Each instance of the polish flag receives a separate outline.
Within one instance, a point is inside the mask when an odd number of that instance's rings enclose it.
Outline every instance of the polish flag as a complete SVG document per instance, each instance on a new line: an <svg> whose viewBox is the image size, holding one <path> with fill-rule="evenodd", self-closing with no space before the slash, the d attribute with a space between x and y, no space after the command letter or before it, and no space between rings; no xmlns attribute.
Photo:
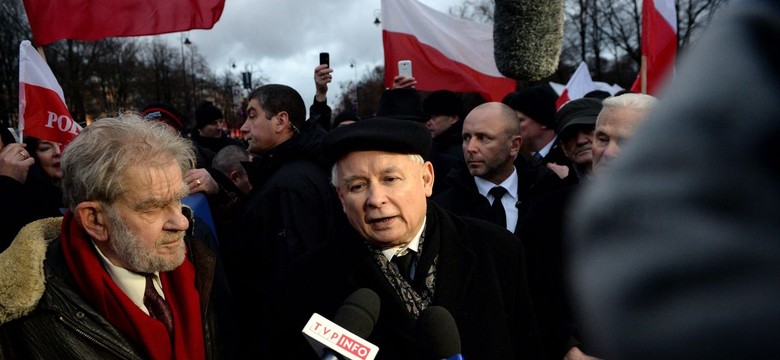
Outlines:
<svg viewBox="0 0 780 360"><path fill-rule="evenodd" d="M385 69L385 87L392 87L392 79L397 73L397 63L401 60L412 60L413 78L418 81L416 86L417 90L432 91L444 89L456 92L477 92L489 101L499 101L516 87L515 81L500 74L495 63L493 45L493 30L491 25L481 24L451 16L432 9L414 0L381 0L382 15Z"/></svg>
<svg viewBox="0 0 780 360"><path fill-rule="evenodd" d="M655 95L658 91L669 73L673 71L677 50L677 24L675 4L674 0L643 0L642 29L641 45L642 61L641 71L631 88L632 92Z"/></svg>
<svg viewBox="0 0 780 360"><path fill-rule="evenodd" d="M589 70L585 61L580 64L572 76L556 102L556 109L558 109L570 101L582 98L586 94L597 89L596 86L592 80Z"/></svg>
<svg viewBox="0 0 780 360"><path fill-rule="evenodd" d="M52 72L39 53L31 45L30 41L24 40L20 45L19 82L19 133L67 145L78 135L82 127L74 121L66 106L63 92Z"/></svg>
<svg viewBox="0 0 780 360"><path fill-rule="evenodd" d="M61 39L96 40L109 37L151 35L182 31L193 29L211 29L219 19L222 13L225 0L23 0L36 45L42 46Z"/></svg>

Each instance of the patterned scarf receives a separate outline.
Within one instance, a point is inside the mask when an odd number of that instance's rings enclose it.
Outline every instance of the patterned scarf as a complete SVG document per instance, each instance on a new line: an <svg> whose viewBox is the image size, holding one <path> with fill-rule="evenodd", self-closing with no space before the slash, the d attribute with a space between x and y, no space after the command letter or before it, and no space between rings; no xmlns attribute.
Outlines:
<svg viewBox="0 0 780 360"><path fill-rule="evenodd" d="M435 287L436 270L438 261L438 253L432 264L425 274L422 291L419 294L406 280L395 267L390 264L390 262L380 249L370 247L370 250L382 273L394 289L401 300L405 305L408 312L412 315L414 319L417 319L422 311L430 305L433 299ZM418 250L418 255L414 261L419 264L419 260L423 252L425 233L424 228L419 241ZM417 276L421 275L418 271ZM418 266L417 270L421 270Z"/></svg>
<svg viewBox="0 0 780 360"><path fill-rule="evenodd" d="M169 336L164 323L147 315L117 286L103 266L96 251L90 242L87 235L76 222L71 212L67 211L64 217L60 236L64 256L70 272L87 301L112 325L135 345L144 350L150 359L205 359L205 350L198 292L195 287L195 274L193 264L186 258L183 264L173 271L160 273L166 299L172 310L174 321L173 336Z"/></svg>

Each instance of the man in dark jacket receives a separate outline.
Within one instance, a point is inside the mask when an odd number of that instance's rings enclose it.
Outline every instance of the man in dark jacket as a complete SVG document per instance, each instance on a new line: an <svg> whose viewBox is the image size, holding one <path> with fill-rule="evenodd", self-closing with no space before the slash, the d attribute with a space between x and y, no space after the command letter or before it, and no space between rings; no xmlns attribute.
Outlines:
<svg viewBox="0 0 780 360"><path fill-rule="evenodd" d="M203 101L196 107L195 114L196 127L191 133L191 138L193 142L199 146L205 147L215 154L227 145L235 145L242 146L241 142L235 139L230 138L225 131L225 120L222 112L215 104L210 101ZM209 161L205 166L211 166Z"/></svg>
<svg viewBox="0 0 780 360"><path fill-rule="evenodd" d="M252 163L244 163L252 188L246 206L241 226L242 236L235 237L242 242L235 244L236 257L224 260L234 262L234 268L238 269L239 277L232 278L232 284L238 284L234 290L242 313L250 314L246 326L261 328L268 325L259 317L250 316L258 313L258 303L268 299L271 286L293 261L312 249L332 234L340 208L334 191L325 172L318 162L320 139L326 134L322 128L310 121L305 121L306 111L303 100L297 91L285 85L272 84L257 88L250 94L247 109L247 118L241 129L249 145L249 151L254 154ZM246 334L252 338L251 331Z"/></svg>
<svg viewBox="0 0 780 360"><path fill-rule="evenodd" d="M521 148L522 141L516 115L509 107L501 103L494 102L479 105L466 117L463 127L463 149L466 160L466 166L452 171L447 175L452 187L433 199L444 208L462 216L469 216L497 223L515 233L524 220L524 214L531 199L539 195L553 191L565 185L553 172L544 167L528 162L518 162L525 165L521 168L514 167ZM495 202L494 187L500 187L504 190L501 196L501 208Z"/></svg>
<svg viewBox="0 0 780 360"><path fill-rule="evenodd" d="M301 359L315 356L299 333L313 311L329 318L345 298L358 288L369 288L379 295L381 308L378 319L368 340L379 347L378 359L415 359L429 344L417 341L414 330L418 317L428 306L437 305L446 308L453 316L459 330L463 357L477 359L536 359L540 357L535 321L525 277L522 248L511 234L490 223L454 216L426 200L432 191L434 175L431 163L425 160L430 153L431 137L422 124L400 120L376 118L331 130L324 143L326 156L334 163L332 179L351 227L333 241L327 243L307 256L284 281L280 299L274 307L276 328L271 358Z"/></svg>
<svg viewBox="0 0 780 360"><path fill-rule="evenodd" d="M182 210L181 200L189 191L182 179L195 157L188 141L164 130L162 123L145 121L133 115L126 115L119 119L101 119L86 129L69 145L62 158L64 196L68 210L63 218L46 219L24 228L9 249L1 255L0 270L4 290L1 307L2 354L9 357L51 358L196 359L217 358L222 353L216 333L218 329L214 311L213 282L216 263L214 253L200 243L187 244L190 223Z"/></svg>

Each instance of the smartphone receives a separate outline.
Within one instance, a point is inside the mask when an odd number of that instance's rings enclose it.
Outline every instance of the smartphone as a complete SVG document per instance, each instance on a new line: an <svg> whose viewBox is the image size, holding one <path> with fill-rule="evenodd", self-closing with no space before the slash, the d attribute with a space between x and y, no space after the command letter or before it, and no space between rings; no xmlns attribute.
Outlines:
<svg viewBox="0 0 780 360"><path fill-rule="evenodd" d="M321 52L319 55L319 64L324 64L328 66L328 68L330 64L329 61L329 53L327 52Z"/></svg>
<svg viewBox="0 0 780 360"><path fill-rule="evenodd" d="M402 60L398 62L398 72L400 76L403 76L407 78L411 78L412 76L412 61L410 60Z"/></svg>

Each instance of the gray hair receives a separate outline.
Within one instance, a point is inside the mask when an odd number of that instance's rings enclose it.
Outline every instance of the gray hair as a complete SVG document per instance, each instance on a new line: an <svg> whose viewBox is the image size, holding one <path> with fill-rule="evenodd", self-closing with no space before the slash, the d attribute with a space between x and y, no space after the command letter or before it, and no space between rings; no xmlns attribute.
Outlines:
<svg viewBox="0 0 780 360"><path fill-rule="evenodd" d="M167 125L161 122L145 120L135 113L125 113L114 117L101 118L82 130L75 140L67 146L63 154L61 164L63 175L62 183L64 202L73 212L78 204L87 201L98 201L111 205L127 191L123 179L127 170L136 165L142 165L151 167L165 165L172 159L177 162L183 175L193 167L195 156L191 141L171 133L166 129Z"/></svg>
<svg viewBox="0 0 780 360"><path fill-rule="evenodd" d="M241 163L243 161L249 161L249 152L245 149L236 145L229 145L220 150L213 159L211 167L219 171L227 177L231 172L236 171L240 174L244 174L245 170Z"/></svg>
<svg viewBox="0 0 780 360"><path fill-rule="evenodd" d="M602 101L603 108L627 108L639 111L648 111L652 109L657 102L656 98L650 95L631 93L626 93L621 95L609 97Z"/></svg>
<svg viewBox="0 0 780 360"><path fill-rule="evenodd" d="M335 162L331 169L331 183L334 187L338 187L340 182L339 179L338 166L338 162ZM421 155L417 154L408 154L409 158L414 162L420 165L424 165L425 161Z"/></svg>

